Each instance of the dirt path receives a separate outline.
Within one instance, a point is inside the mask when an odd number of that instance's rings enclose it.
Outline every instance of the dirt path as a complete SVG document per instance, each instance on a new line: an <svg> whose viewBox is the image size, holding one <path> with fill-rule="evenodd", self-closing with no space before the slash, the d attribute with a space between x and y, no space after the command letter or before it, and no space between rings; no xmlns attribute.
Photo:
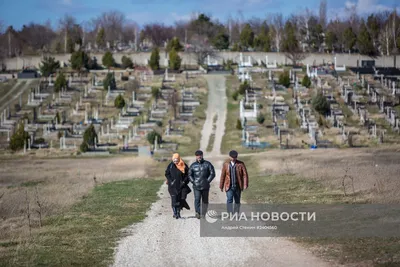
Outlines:
<svg viewBox="0 0 400 267"><path fill-rule="evenodd" d="M193 193L188 196L188 202L191 207L190 211L185 210L181 213L184 218L179 220L172 218L171 205L166 183L159 190L160 200L153 204L147 218L141 223L134 225L127 230L129 235L120 241L116 250L114 266L221 266L272 266L276 267L291 266L322 267L331 266L315 257L309 252L282 238L255 238L233 237L228 238L210 237L200 237L199 220L194 218ZM214 114L218 114L218 124L213 152L209 155L205 152L205 159L209 160L214 164L217 176L212 183L210 191L210 203L224 203L226 199L225 194L218 189L219 179L223 157L220 156L220 145L224 131L224 123L226 115L225 80L224 76L206 76L210 88L207 118L202 133L201 148L206 148L212 128L212 121ZM186 163L192 163L188 159Z"/></svg>

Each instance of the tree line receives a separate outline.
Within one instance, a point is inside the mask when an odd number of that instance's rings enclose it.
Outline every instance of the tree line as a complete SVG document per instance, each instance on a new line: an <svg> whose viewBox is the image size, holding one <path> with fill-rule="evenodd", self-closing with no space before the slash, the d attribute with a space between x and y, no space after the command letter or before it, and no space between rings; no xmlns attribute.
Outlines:
<svg viewBox="0 0 400 267"><path fill-rule="evenodd" d="M200 14L187 21L178 21L171 25L166 25L159 23L150 23L139 27L138 23L129 22L123 13L118 11L112 11L106 12L87 22L79 23L72 15L65 15L58 23L57 28L52 28L50 22L42 24L31 22L18 30L11 27L0 27L0 56L7 57L48 53L71 53L87 49L90 42L92 50L108 51L125 46L135 46L140 52L156 47L170 49L166 46L174 46L176 51L197 51L201 60L205 58L201 51L215 50L240 51L284 52L289 54L295 61L300 53L358 53L372 56L397 54L400 47L400 19L396 9L361 15L357 13L356 6L348 7L341 16L328 20L326 0L321 0L318 15L308 9L303 10L285 17L279 13L271 14L263 18L253 18L245 20L241 17L229 19L223 22L206 14ZM172 39L179 44L172 44Z"/></svg>

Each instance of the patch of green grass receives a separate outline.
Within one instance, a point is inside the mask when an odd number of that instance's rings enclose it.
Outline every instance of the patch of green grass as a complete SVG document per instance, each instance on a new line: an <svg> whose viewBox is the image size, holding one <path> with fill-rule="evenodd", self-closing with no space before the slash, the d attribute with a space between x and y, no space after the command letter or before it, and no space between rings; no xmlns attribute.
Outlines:
<svg viewBox="0 0 400 267"><path fill-rule="evenodd" d="M43 221L43 226L38 233L32 235L31 239L17 245L10 243L10 249L5 253L0 254L0 265L9 266L20 266L24 265L35 266L108 266L112 263L114 248L117 242L122 236L120 230L132 224L143 220L147 211L152 203L157 199L156 193L163 181L159 179L134 179L104 184L96 187L91 194L63 214L49 217Z"/></svg>
<svg viewBox="0 0 400 267"><path fill-rule="evenodd" d="M33 187L42 183L44 183L44 181L29 181L27 182L21 183L21 185L19 186L24 187Z"/></svg>

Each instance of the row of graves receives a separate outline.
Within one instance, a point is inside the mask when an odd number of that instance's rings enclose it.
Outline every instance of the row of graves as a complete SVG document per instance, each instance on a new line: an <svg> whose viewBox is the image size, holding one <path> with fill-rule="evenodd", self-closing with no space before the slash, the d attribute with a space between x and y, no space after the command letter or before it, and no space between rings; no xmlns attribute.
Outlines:
<svg viewBox="0 0 400 267"><path fill-rule="evenodd" d="M166 125L162 125L164 131L160 134L163 136L162 141L155 138L153 147L153 151L162 158L169 157L171 153L178 150L178 143L174 142L175 139L183 136L185 132L185 126L191 123L193 123L195 111L200 104L198 97L199 89L197 86L191 87L186 87L183 82L183 79L187 80L192 78L187 75L170 74L167 68L162 79L162 85L160 89L160 96L154 104L151 110L151 117L155 120L160 122L164 121Z"/></svg>
<svg viewBox="0 0 400 267"><path fill-rule="evenodd" d="M252 76L251 72L244 73L239 71L237 75L239 79L242 83L246 82L250 86L246 89L244 98L240 100L239 107L239 113L242 129L242 146L246 148L253 149L263 149L271 145L266 142L261 142L260 138L259 129L259 125L257 122L257 118L260 113L260 106L259 104L264 96L262 88L255 86ZM247 64L241 60L238 68L247 67L251 65L250 63Z"/></svg>
<svg viewBox="0 0 400 267"><path fill-rule="evenodd" d="M400 132L400 116L394 107L399 106L400 92L399 84L396 77L387 77L383 74L365 75L357 72L354 84L350 84L349 79L346 84L343 80L339 80L341 87L341 97L352 112L354 114L359 118L360 125L366 129L370 137L375 139L377 138L379 143L383 143L387 128L382 125L378 125L377 119L383 118L389 126L392 132ZM367 109L372 107L379 112L376 114L370 114ZM370 79L366 79L365 77L370 77Z"/></svg>

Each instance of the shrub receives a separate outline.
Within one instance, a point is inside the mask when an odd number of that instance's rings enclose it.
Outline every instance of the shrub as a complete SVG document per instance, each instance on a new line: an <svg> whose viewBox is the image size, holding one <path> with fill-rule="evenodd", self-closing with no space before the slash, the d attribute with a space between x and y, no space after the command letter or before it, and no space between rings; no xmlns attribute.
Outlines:
<svg viewBox="0 0 400 267"><path fill-rule="evenodd" d="M232 95L233 100L237 101L239 95L239 91L235 91Z"/></svg>
<svg viewBox="0 0 400 267"><path fill-rule="evenodd" d="M115 65L115 61L113 57L113 54L110 52L108 51L103 55L102 60L102 64L109 69L109 68L114 66Z"/></svg>
<svg viewBox="0 0 400 267"><path fill-rule="evenodd" d="M14 151L25 148L24 147L24 141L28 142L29 135L24 129L24 125L22 122L18 127L16 132L11 136L10 141L10 149Z"/></svg>
<svg viewBox="0 0 400 267"><path fill-rule="evenodd" d="M55 92L59 92L61 89L62 88L67 88L67 81L63 73L59 73L54 84L54 88Z"/></svg>
<svg viewBox="0 0 400 267"><path fill-rule="evenodd" d="M308 87L307 88L311 86L311 81L309 77L307 76L309 75L305 75L303 78L302 82L302 86Z"/></svg>
<svg viewBox="0 0 400 267"><path fill-rule="evenodd" d="M242 126L241 120L239 119L237 119L236 128L236 129L241 130L243 129Z"/></svg>
<svg viewBox="0 0 400 267"><path fill-rule="evenodd" d="M119 109L122 109L125 105L126 104L124 99L122 95L118 95L115 99L114 104L115 107Z"/></svg>
<svg viewBox="0 0 400 267"><path fill-rule="evenodd" d="M286 70L285 72L281 73L279 77L279 84L280 84L286 87L287 89L290 85L290 79L289 74Z"/></svg>
<svg viewBox="0 0 400 267"><path fill-rule="evenodd" d="M257 121L259 124L263 124L265 120L265 116L261 113L259 113L257 117Z"/></svg>
<svg viewBox="0 0 400 267"><path fill-rule="evenodd" d="M126 76L122 76L121 79L123 81L128 81L129 79L130 78Z"/></svg>
<svg viewBox="0 0 400 267"><path fill-rule="evenodd" d="M103 86L104 90L108 90L108 87L109 85L111 90L116 89L116 83L114 75L112 73L108 73L103 81Z"/></svg>
<svg viewBox="0 0 400 267"><path fill-rule="evenodd" d="M124 55L121 60L122 64L121 63L122 68L126 69L129 68L133 68L133 64L132 60L128 57Z"/></svg>
<svg viewBox="0 0 400 267"><path fill-rule="evenodd" d="M158 142L160 143L162 142L162 138L160 134L155 131L153 131L147 134L147 139L150 144L154 144L154 142L157 135L158 138Z"/></svg>
<svg viewBox="0 0 400 267"><path fill-rule="evenodd" d="M95 144L95 139L97 142L98 138L97 134L93 125L90 125L85 131L83 135L83 141L80 147L81 152L85 152L89 150L89 148L93 147Z"/></svg>
<svg viewBox="0 0 400 267"><path fill-rule="evenodd" d="M158 70L160 68L159 61L160 59L159 50L158 48L154 48L152 51L149 62L149 65L152 70Z"/></svg>
<svg viewBox="0 0 400 267"><path fill-rule="evenodd" d="M249 83L247 81L243 81L245 82L243 83L239 86L239 94L244 95L245 95L247 89L248 91L251 88Z"/></svg>
<svg viewBox="0 0 400 267"><path fill-rule="evenodd" d="M327 100L320 91L312 100L312 105L315 110L320 114L322 115L326 115L330 110L330 106Z"/></svg>
<svg viewBox="0 0 400 267"><path fill-rule="evenodd" d="M163 124L162 121L157 121L156 124L158 127L162 127Z"/></svg>

